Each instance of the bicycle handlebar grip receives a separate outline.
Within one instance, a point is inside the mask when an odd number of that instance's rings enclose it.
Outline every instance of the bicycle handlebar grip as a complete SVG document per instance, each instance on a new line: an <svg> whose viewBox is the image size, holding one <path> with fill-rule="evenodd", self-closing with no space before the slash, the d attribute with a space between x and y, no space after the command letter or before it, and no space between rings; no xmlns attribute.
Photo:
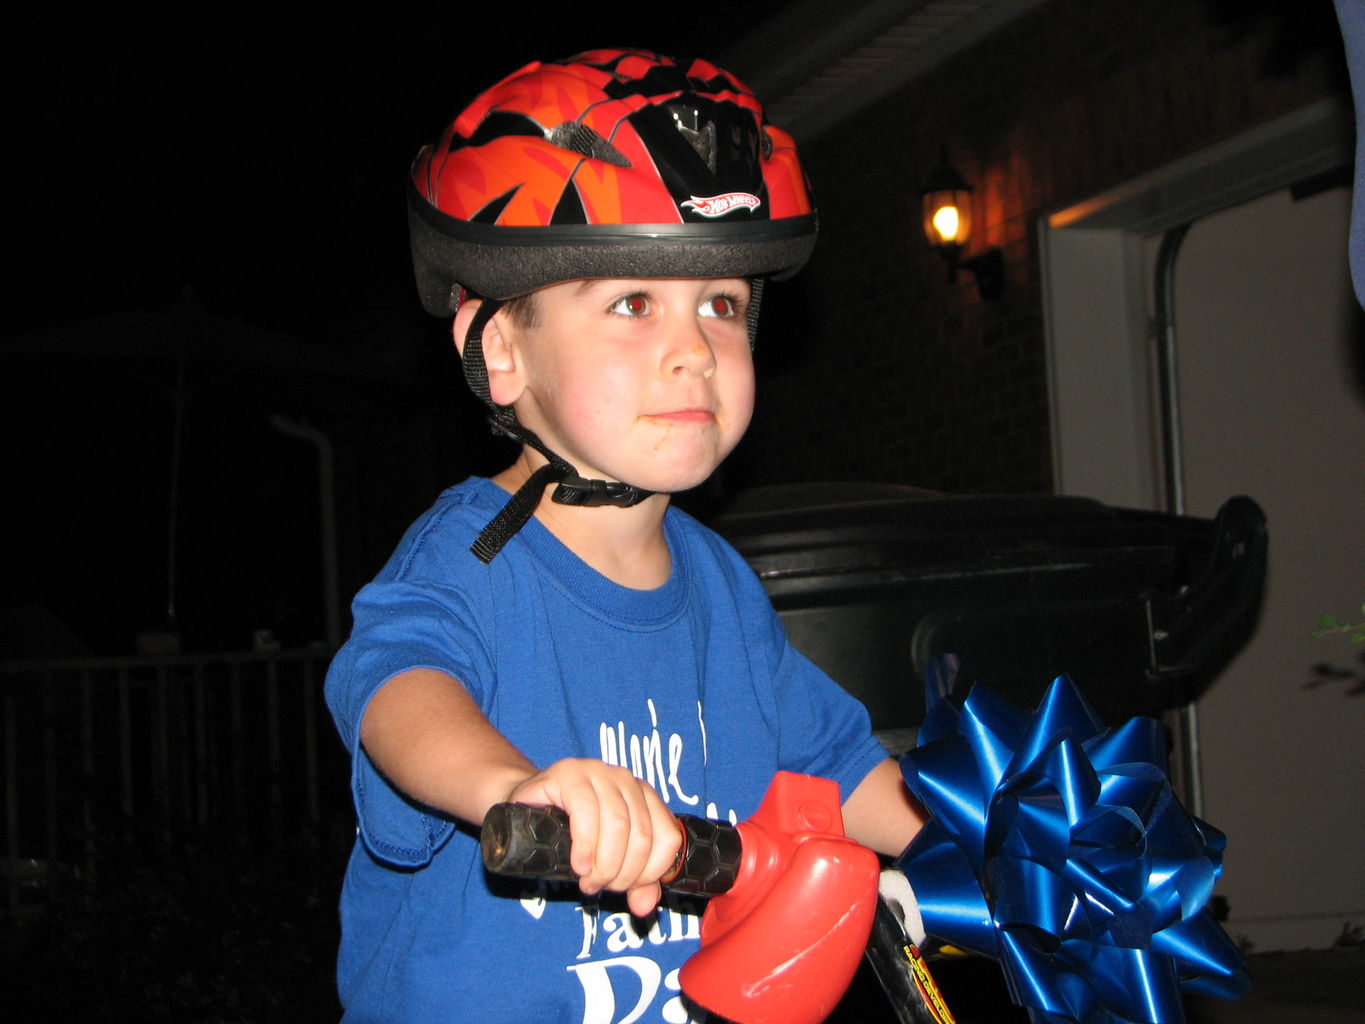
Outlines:
<svg viewBox="0 0 1365 1024"><path fill-rule="evenodd" d="M673 867L662 881L663 887L672 892L705 895L720 895L729 891L735 883L742 859L741 836L738 827L727 822L692 816L678 816L677 821L683 833L683 843Z"/></svg>
<svg viewBox="0 0 1365 1024"><path fill-rule="evenodd" d="M547 806L540 807L503 802L489 809L482 826L481 847L484 866L493 873L556 880L573 880L576 876L569 865L570 837L568 817L561 809ZM684 836L676 862L660 883L671 892L719 896L734 885L741 861L741 838L737 827L727 822L689 816L675 818Z"/></svg>
<svg viewBox="0 0 1365 1024"><path fill-rule="evenodd" d="M550 806L532 806L514 803L499 803L490 808L483 822L480 840L483 863L489 871L499 874L555 880L568 880L577 878L569 865L570 837L568 817L561 809Z"/></svg>

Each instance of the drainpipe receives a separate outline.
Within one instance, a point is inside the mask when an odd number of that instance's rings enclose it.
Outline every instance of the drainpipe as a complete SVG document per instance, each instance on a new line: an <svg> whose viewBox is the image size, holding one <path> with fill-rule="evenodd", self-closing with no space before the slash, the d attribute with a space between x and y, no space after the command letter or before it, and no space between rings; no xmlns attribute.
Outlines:
<svg viewBox="0 0 1365 1024"><path fill-rule="evenodd" d="M1174 279L1176 255L1191 224L1187 223L1172 229L1163 236L1158 251L1155 273L1155 313L1156 357L1160 395L1160 416L1165 512L1183 516L1186 512L1174 301ZM1202 773L1197 704L1187 696L1178 712L1179 750L1186 808L1197 817L1203 817Z"/></svg>
<svg viewBox="0 0 1365 1024"><path fill-rule="evenodd" d="M326 639L329 649L336 650L341 644L341 632L338 593L339 583L333 447L326 435L310 425L279 415L270 415L271 426L283 434L313 444L317 450L318 470L319 504L323 599Z"/></svg>

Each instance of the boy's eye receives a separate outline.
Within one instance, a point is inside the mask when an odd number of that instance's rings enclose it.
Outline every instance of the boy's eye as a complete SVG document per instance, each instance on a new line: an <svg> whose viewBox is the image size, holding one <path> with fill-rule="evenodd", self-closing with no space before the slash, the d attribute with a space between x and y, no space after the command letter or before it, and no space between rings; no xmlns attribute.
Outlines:
<svg viewBox="0 0 1365 1024"><path fill-rule="evenodd" d="M648 297L640 293L635 293L619 298L610 308L610 312L620 315L632 317L639 317L648 314L650 310L650 303Z"/></svg>
<svg viewBox="0 0 1365 1024"><path fill-rule="evenodd" d="M704 317L727 318L735 317L737 310L737 304L734 298L726 295L717 295L708 298L703 302L699 310L699 314Z"/></svg>

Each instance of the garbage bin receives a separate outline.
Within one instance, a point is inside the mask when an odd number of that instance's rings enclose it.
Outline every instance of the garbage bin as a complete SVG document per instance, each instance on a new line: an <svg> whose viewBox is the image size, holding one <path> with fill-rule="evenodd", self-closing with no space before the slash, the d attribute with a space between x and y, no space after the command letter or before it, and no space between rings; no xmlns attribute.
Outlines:
<svg viewBox="0 0 1365 1024"><path fill-rule="evenodd" d="M1249 636L1264 584L1266 553L1265 515L1249 497L1231 498L1213 520L1114 507L1087 498L1056 496L955 496L889 484L801 484L758 489L738 494L708 521L739 550L761 578L794 644L867 705L875 728L894 753L909 746L924 712L923 670L941 652L961 654L960 682L981 682L1017 703L1033 707L1056 674L1069 674L1105 722L1116 723L1138 714L1157 716L1200 691Z"/></svg>

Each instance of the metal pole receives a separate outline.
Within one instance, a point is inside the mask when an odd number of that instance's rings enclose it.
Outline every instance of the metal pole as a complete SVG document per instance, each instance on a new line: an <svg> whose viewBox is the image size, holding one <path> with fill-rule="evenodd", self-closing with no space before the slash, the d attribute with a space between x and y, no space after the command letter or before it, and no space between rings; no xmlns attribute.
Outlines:
<svg viewBox="0 0 1365 1024"><path fill-rule="evenodd" d="M322 570L322 593L326 639L329 649L335 650L341 643L341 620L339 600L339 577L333 448L329 439L323 432L307 424L293 421L281 415L272 415L269 420L274 428L285 435L314 444L317 452L318 467L319 515Z"/></svg>
<svg viewBox="0 0 1365 1024"><path fill-rule="evenodd" d="M177 360L176 382L173 397L173 421L170 475L167 553L166 606L167 628L173 631L177 629L177 569L179 520L180 482L186 399L186 370L184 357Z"/></svg>
<svg viewBox="0 0 1365 1024"><path fill-rule="evenodd" d="M1183 470L1183 442L1181 427L1174 302L1174 276L1176 256L1190 225L1186 224L1173 229L1163 236L1157 256L1155 294L1157 345L1157 364L1160 392L1165 507L1167 512L1177 515L1185 515L1185 500Z"/></svg>
<svg viewBox="0 0 1365 1024"><path fill-rule="evenodd" d="M1165 510L1174 515L1184 515L1186 510L1174 298L1174 278L1176 257L1182 242L1191 225L1187 223L1172 229L1163 236L1157 255L1154 303L1155 307L1156 359L1160 393L1160 416ZM1187 696L1178 712L1178 747L1186 807L1195 817L1203 817L1202 773L1197 704Z"/></svg>

